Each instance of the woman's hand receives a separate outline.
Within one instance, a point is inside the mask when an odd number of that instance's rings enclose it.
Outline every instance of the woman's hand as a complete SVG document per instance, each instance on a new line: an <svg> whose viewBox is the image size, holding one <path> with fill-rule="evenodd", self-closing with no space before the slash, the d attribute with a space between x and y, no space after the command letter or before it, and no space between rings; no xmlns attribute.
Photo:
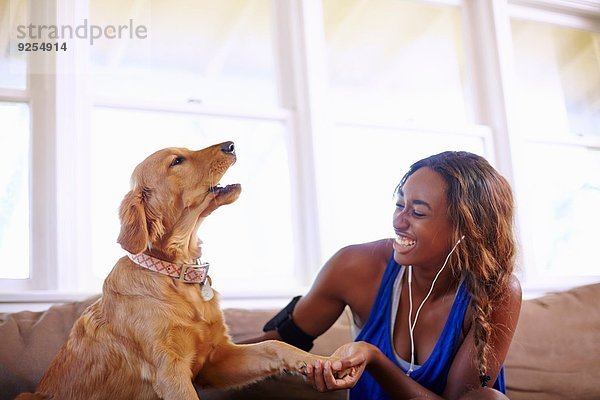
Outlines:
<svg viewBox="0 0 600 400"><path fill-rule="evenodd" d="M373 358L374 352L380 351L374 346L365 342L352 342L344 345L339 348L332 354L332 358L336 358L340 360L333 362L327 361L323 363L319 360L313 365L308 364L306 372L307 378L318 392L323 392L350 388L354 387L364 371L366 367Z"/></svg>

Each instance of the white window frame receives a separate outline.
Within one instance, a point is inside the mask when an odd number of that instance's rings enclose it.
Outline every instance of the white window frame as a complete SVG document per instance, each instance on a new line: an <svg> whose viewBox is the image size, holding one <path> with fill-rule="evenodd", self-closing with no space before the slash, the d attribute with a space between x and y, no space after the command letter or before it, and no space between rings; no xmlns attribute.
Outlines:
<svg viewBox="0 0 600 400"><path fill-rule="evenodd" d="M89 251L89 243L76 239L86 232L78 216L86 203L85 195L88 184L86 177L87 139L85 134L88 111L83 74L76 74L84 71L87 48L83 42L71 41L67 52L58 55L54 52L28 52L27 89L12 91L12 96L0 96L1 100L14 100L27 103L30 107L31 154L29 183L30 193L30 278L21 280L11 279L0 280L1 301L33 298L36 302L43 296L50 298L71 298L82 280L87 276L85 268L85 256ZM30 0L28 7L32 24L36 21L52 22L58 25L74 25L88 4L72 0L50 0L39 3ZM89 293L82 293L77 297L83 297Z"/></svg>
<svg viewBox="0 0 600 400"><path fill-rule="evenodd" d="M78 46L77 51L39 59L33 52L28 60L28 70L42 73L28 76L28 90L0 90L0 100L17 100L31 105L31 174L30 178L31 214L31 277L23 280L0 279L0 305L14 303L45 305L51 303L84 298L94 293L76 291L94 278L85 266L90 266L87 256L91 251L90 243L78 238L90 236L90 226L79 220L78 215L90 214L90 182L86 179L89 175L90 131L89 115L93 106L186 114L281 121L286 124L292 186L292 197L294 247L304 251L295 251L294 270L297 283L265 296L270 302L285 301L289 296L306 290L320 264L319 236L311 137L318 129L316 92L320 84L315 78L314 67L323 52L314 49L323 22L319 20L320 4L311 1L273 0L275 22L276 54L280 74L277 81L282 107L255 110L207 106L198 104L175 105L162 102L140 101L126 101L108 98L92 97L88 91L85 79L88 55L87 42L71 41L68 46ZM75 25L89 14L87 3L74 0L49 0L41 7L36 6L32 19L60 25ZM224 292L222 298L234 302L246 299L250 295Z"/></svg>
<svg viewBox="0 0 600 400"><path fill-rule="evenodd" d="M319 145L319 138L325 135L329 126L340 121L328 113L328 93L323 16L320 2L309 0L272 0L275 20L274 33L281 107L262 111L216 108L195 104L176 106L153 103L135 103L103 98L90 98L85 79L88 47L86 41L71 41L68 46L77 46L77 51L41 58L32 53L28 63L29 71L45 71L45 74L28 74L28 88L24 90L0 90L0 100L27 103L31 106L32 155L30 184L31 194L31 278L27 280L0 280L0 309L4 303L31 302L61 302L90 295L76 290L91 277L88 272L90 244L79 238L89 236L90 227L79 220L78 215L89 215L90 186L89 177L90 131L89 114L93 106L150 109L160 111L284 121L288 129L294 236L294 244L297 249L294 268L298 285L264 297L272 304L284 301L290 295L306 289L321 266L320 235L326 234L327 228L319 225L319 214L317 198L319 157L324 150ZM469 126L448 128L448 132L472 134L485 138L487 156L513 186L518 204L525 184L517 172L520 168L519 143L512 104L514 81L510 17L534 19L586 29L597 29L600 12L597 1L485 0L424 0L429 3L462 6L469 73L474 79L469 83L474 123ZM529 234L524 211L517 214L518 231L523 250L519 263L524 266L521 275L526 293L554 290L600 280L600 276L577 279L543 279L527 251ZM48 0L30 7L33 19L48 15L58 24L75 24L88 15L88 3L75 0ZM573 145L600 148L600 141L589 139L568 143ZM436 127L410 124L393 129L409 129L440 130ZM248 299L234 293L225 293L225 302ZM372 122L344 121L351 124Z"/></svg>
<svg viewBox="0 0 600 400"><path fill-rule="evenodd" d="M596 32L600 32L600 2L584 0L548 0L544 1L536 0L514 0L508 5L506 20L509 25L511 19L519 19L545 23L553 25ZM530 297L551 291L562 290L589 283L600 282L600 274L584 276L549 276L534 262L532 251L532 234L525 219L521 218L519 228L523 249L522 254L525 267L522 272L525 293ZM526 155L520 153L520 147L528 143L555 144L591 149L600 150L600 138L584 137L576 137L560 139L550 138L545 139L528 137L527 132L519 132L518 126L512 126L517 148L517 162L525 163ZM523 187L527 182L519 182L516 191L517 197L524 192ZM522 208L521 216L527 214L528 201L520 201ZM516 104L509 96L507 103Z"/></svg>

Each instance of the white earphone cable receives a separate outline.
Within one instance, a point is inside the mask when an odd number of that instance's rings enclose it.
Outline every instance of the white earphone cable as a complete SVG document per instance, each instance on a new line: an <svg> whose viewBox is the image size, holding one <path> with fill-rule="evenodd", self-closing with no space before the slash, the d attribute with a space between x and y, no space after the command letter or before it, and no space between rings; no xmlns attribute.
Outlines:
<svg viewBox="0 0 600 400"><path fill-rule="evenodd" d="M415 313L415 319L412 323L412 312L413 308L412 293L412 265L409 265L408 270L409 305L409 314L408 318L409 326L409 334L411 345L411 359L409 368L406 374L408 377L412 373L415 361L415 355L414 332L420 311L431 294L435 284L442 271L443 271L451 255L464 238L464 234L455 244L446 258L442 266L434 278L431 287Z"/></svg>

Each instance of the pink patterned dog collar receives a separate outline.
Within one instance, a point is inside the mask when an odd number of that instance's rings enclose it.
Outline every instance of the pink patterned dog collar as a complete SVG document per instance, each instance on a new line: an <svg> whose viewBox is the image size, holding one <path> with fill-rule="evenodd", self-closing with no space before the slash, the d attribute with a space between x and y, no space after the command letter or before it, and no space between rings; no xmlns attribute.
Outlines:
<svg viewBox="0 0 600 400"><path fill-rule="evenodd" d="M136 264L146 269L160 273L180 280L187 283L197 283L204 284L208 275L209 263L200 263L199 259L196 260L197 264L176 264L164 261L142 253L136 255L128 254L128 257Z"/></svg>

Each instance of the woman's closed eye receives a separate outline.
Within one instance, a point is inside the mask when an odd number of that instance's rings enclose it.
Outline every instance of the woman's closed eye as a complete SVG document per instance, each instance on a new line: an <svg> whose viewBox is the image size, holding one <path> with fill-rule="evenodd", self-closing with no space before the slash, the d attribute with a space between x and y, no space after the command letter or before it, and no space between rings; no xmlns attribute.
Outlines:
<svg viewBox="0 0 600 400"><path fill-rule="evenodd" d="M426 217L426 214L414 208L413 207L410 211L412 215L418 218L421 218ZM405 205L401 203L396 203L396 207L399 211L403 211L405 209Z"/></svg>
<svg viewBox="0 0 600 400"><path fill-rule="evenodd" d="M418 218L422 218L426 216L426 214L422 213L415 209L413 209L412 212L413 215Z"/></svg>

